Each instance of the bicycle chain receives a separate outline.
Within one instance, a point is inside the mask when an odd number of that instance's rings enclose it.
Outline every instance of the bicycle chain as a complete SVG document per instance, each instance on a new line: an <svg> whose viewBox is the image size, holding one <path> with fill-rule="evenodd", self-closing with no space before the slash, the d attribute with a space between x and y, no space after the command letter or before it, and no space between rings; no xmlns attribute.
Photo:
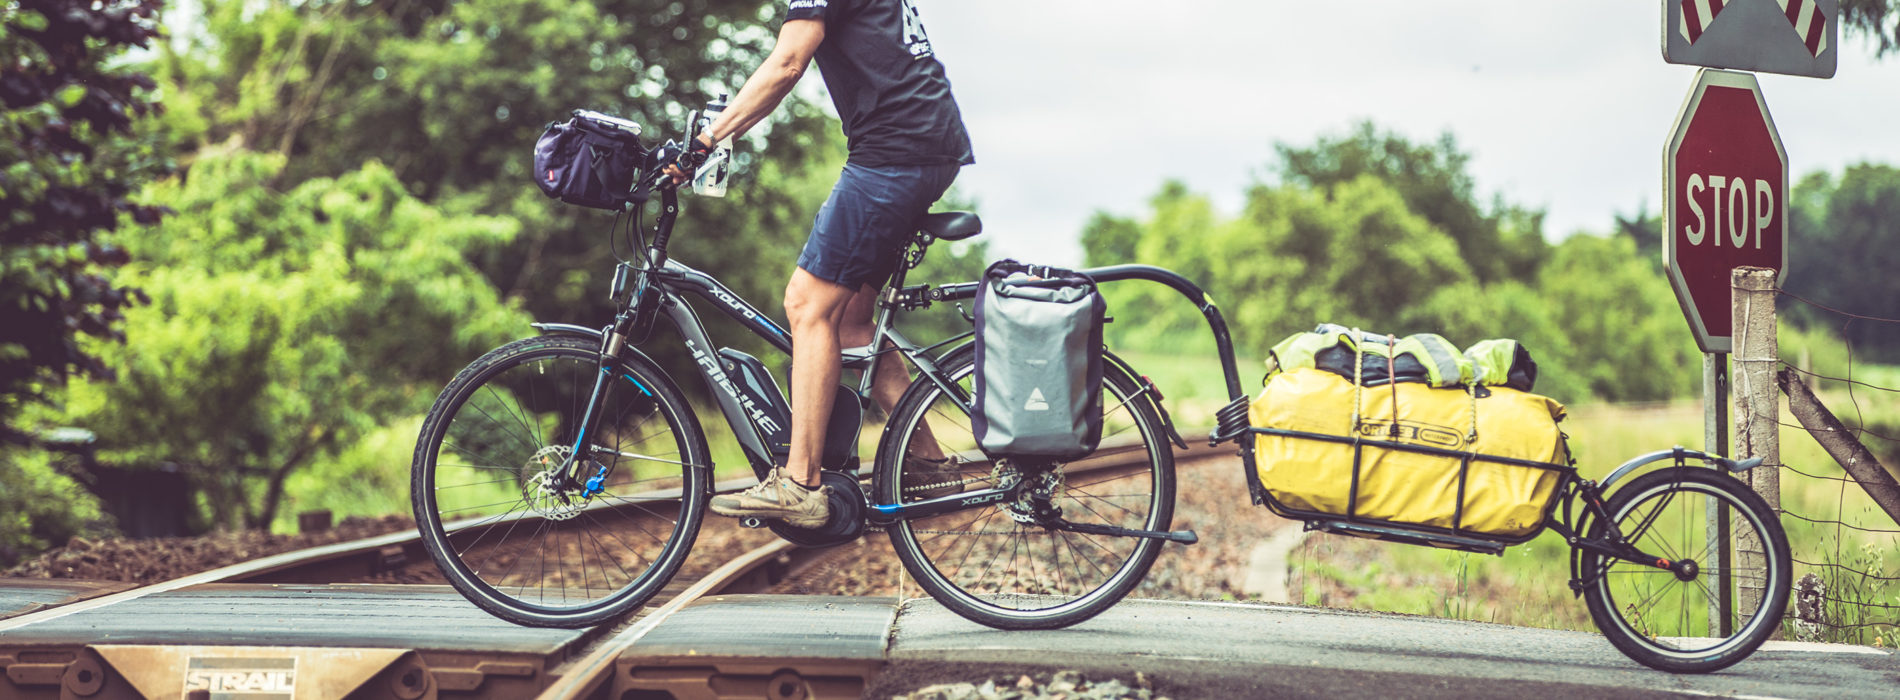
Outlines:
<svg viewBox="0 0 1900 700"><path fill-rule="evenodd" d="M902 492L907 494L928 491L954 485L959 486L964 486L972 484L980 484L995 483L997 480L994 474L969 477L952 482L941 482L903 488Z"/></svg>

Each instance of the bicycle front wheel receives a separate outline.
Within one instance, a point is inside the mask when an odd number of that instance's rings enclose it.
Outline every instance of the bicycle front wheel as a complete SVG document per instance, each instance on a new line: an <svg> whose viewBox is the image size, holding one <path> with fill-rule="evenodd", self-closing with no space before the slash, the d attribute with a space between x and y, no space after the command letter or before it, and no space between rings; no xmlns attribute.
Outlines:
<svg viewBox="0 0 1900 700"><path fill-rule="evenodd" d="M460 373L438 397L424 424L412 467L412 504L424 545L448 581L468 599L494 615L527 626L581 627L604 621L652 598L679 569L697 534L703 513L708 451L694 415L668 377L638 357L616 360L601 368L596 340L569 337L542 337L513 342L488 353ZM589 421L585 421L597 378L605 379Z"/></svg>
<svg viewBox="0 0 1900 700"><path fill-rule="evenodd" d="M897 555L918 584L949 609L970 620L998 629L1049 629L1073 625L1105 611L1140 583L1160 552L1161 540L1088 534L1046 528L1030 523L1035 506L1027 496L1020 502L1007 502L900 522L887 528ZM1149 530L1167 530L1171 522L1175 485L1172 453L1157 415L1132 379L1111 370L1104 379L1102 443L1095 455L1031 477L1031 487L1050 495L1049 504L1070 522ZM973 391L973 356L967 352L952 352L939 366L956 395L927 380L918 380L895 407L878 454L873 489L878 504L891 504L992 487L1017 468L1006 460L992 462L978 447L966 406Z"/></svg>
<svg viewBox="0 0 1900 700"><path fill-rule="evenodd" d="M1752 654L1779 626L1790 591L1791 557L1788 541L1776 515L1766 502L1736 479L1708 468L1678 467L1646 473L1612 494L1606 505L1610 520L1593 523L1590 536L1597 539L1612 527L1640 551L1669 560L1670 569L1583 552L1582 561L1584 576L1594 578L1582 593L1594 621L1610 641L1630 658L1651 667L1672 672L1710 672L1732 665ZM1709 536L1709 513L1729 523L1730 538ZM1724 598L1732 603L1726 616L1719 612Z"/></svg>

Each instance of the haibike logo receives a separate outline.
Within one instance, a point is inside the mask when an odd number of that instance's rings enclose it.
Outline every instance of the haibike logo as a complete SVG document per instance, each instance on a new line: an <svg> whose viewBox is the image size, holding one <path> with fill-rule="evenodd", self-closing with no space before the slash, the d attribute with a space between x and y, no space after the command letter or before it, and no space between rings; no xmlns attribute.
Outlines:
<svg viewBox="0 0 1900 700"><path fill-rule="evenodd" d="M254 658L194 657L189 659L184 682L184 695L189 696L195 691L205 691L211 698L230 697L264 700L290 700L295 694L296 658Z"/></svg>
<svg viewBox="0 0 1900 700"><path fill-rule="evenodd" d="M740 312L748 319L756 319L757 314L752 310L748 308L740 301L723 290L714 290L714 294L723 302L736 311Z"/></svg>
<svg viewBox="0 0 1900 700"><path fill-rule="evenodd" d="M691 351L696 362L703 367L719 386L740 403L743 408L749 413L754 423L769 433L775 433L782 430L751 398L745 395L719 366L717 360L701 350L690 338L686 343Z"/></svg>
<svg viewBox="0 0 1900 700"><path fill-rule="evenodd" d="M977 505L1004 500L1008 493L999 492L994 494L977 496L967 498L961 501L959 505L966 506Z"/></svg>

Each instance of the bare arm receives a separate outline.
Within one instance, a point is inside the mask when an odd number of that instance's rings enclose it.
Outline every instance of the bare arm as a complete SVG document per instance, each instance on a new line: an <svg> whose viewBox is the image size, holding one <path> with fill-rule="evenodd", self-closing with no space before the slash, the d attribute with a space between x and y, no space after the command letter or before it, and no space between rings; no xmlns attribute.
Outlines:
<svg viewBox="0 0 1900 700"><path fill-rule="evenodd" d="M768 116L794 87L810 64L825 35L825 25L821 19L798 19L785 22L770 56L754 72L728 106L699 138L710 145L728 137L739 137Z"/></svg>

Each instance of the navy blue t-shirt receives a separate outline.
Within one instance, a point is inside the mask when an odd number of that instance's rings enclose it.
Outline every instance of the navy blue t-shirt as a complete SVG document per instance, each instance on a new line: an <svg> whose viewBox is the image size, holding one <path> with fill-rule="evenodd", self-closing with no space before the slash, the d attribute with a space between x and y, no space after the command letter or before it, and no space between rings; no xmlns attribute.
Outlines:
<svg viewBox="0 0 1900 700"><path fill-rule="evenodd" d="M936 59L917 12L909 0L788 0L787 20L818 19L825 22L825 37L815 57L843 124L851 162L866 166L972 164L974 160L970 142L942 65Z"/></svg>

